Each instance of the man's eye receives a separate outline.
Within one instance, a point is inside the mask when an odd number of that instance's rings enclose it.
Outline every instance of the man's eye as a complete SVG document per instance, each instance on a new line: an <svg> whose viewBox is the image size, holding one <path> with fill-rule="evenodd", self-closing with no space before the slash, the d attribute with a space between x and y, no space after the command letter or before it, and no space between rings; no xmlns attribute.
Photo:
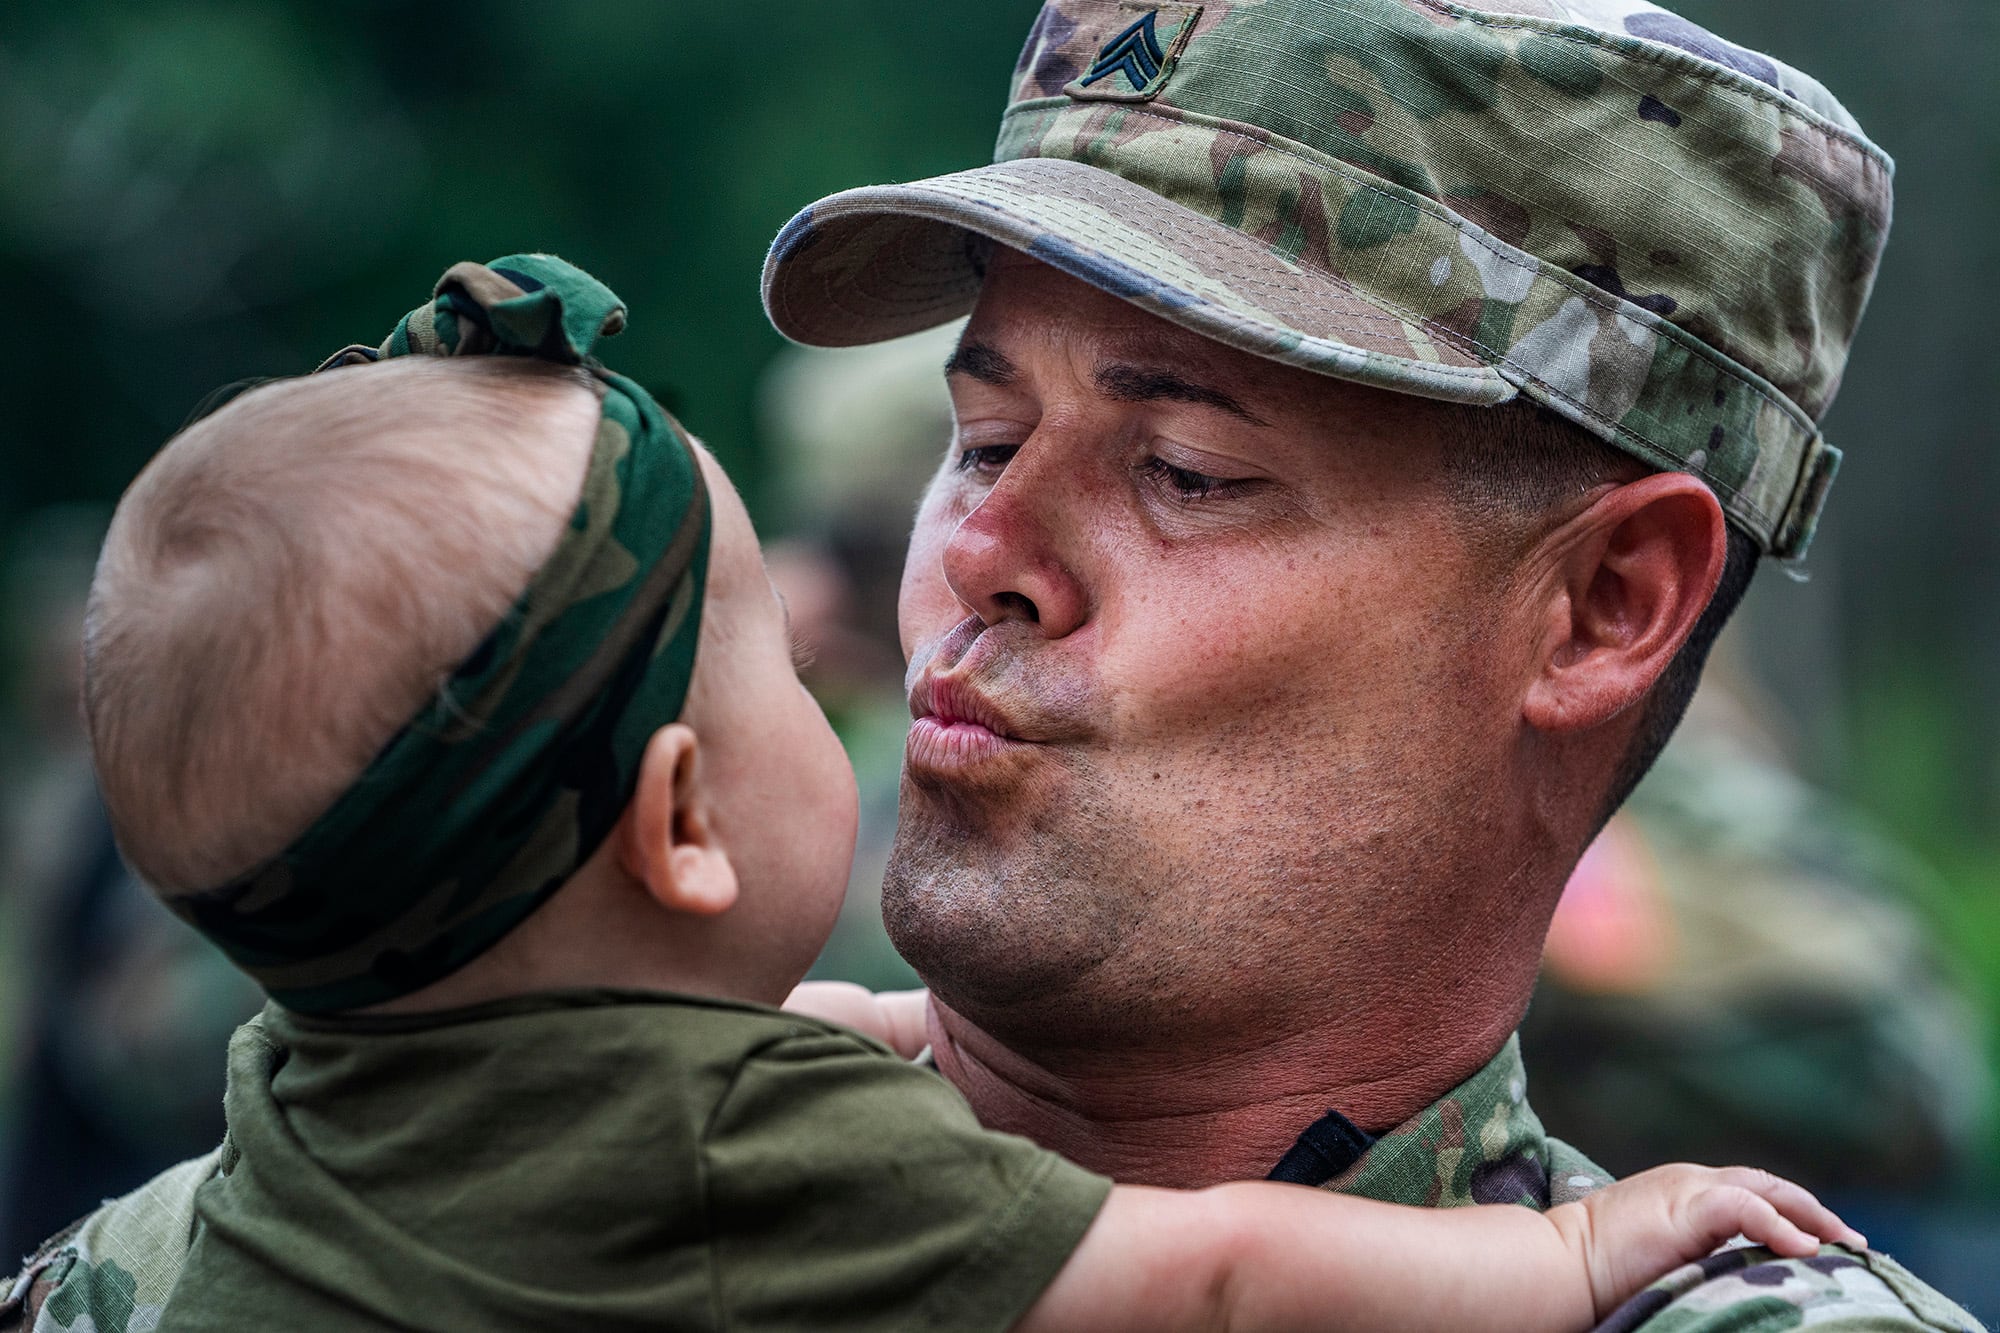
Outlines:
<svg viewBox="0 0 2000 1333"><path fill-rule="evenodd" d="M1252 484L1250 479L1219 478L1173 465L1156 456L1145 461L1141 469L1144 474L1171 490L1179 498L1196 499L1229 494Z"/></svg>
<svg viewBox="0 0 2000 1333"><path fill-rule="evenodd" d="M996 472L1004 468L1019 449L1019 445L990 445L970 448L961 451L955 465L955 470L962 472Z"/></svg>

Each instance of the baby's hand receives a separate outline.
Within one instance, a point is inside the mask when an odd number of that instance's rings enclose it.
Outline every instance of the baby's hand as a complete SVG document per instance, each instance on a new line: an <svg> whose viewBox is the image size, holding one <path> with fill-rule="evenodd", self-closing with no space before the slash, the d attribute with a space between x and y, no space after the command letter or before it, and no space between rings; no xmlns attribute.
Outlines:
<svg viewBox="0 0 2000 1333"><path fill-rule="evenodd" d="M785 1009L849 1026L888 1045L906 1059L915 1059L929 1043L927 1032L928 990L872 993L862 986L846 982L804 982L794 989L784 1005Z"/></svg>
<svg viewBox="0 0 2000 1333"><path fill-rule="evenodd" d="M1603 1319L1627 1299L1671 1269L1700 1258L1740 1234L1785 1258L1814 1256L1824 1241L1865 1249L1866 1240L1801 1187L1761 1170L1739 1167L1717 1169L1677 1163L1648 1170L1546 1214L1584 1266L1597 1319Z"/></svg>

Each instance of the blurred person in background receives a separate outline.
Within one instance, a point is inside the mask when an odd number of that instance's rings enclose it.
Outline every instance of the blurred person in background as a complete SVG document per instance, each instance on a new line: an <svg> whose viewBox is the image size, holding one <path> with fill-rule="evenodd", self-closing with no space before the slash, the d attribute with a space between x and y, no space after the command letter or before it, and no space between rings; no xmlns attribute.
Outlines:
<svg viewBox="0 0 2000 1333"><path fill-rule="evenodd" d="M1676 1156L1756 1160L1838 1198L1865 1192L1920 1194L1951 1186L1975 1169L1991 1123L1982 1024L1915 908L1930 891L1927 872L1844 803L1804 782L1789 763L1726 637L1673 743L1581 860L1554 915L1540 983L1521 1034L1529 1059L1550 1074L1538 1086L1538 1107L1550 1125L1591 1145L1617 1173Z"/></svg>
<svg viewBox="0 0 2000 1333"><path fill-rule="evenodd" d="M1780 708L1752 680L1740 651L1752 621L1725 634L1681 727L1646 779L1581 859L1552 920L1540 981L1520 1031L1524 1055L1541 1074L1536 1107L1554 1132L1591 1144L1608 1169L1621 1173L1668 1158L1753 1160L1793 1174L1864 1221L1871 1238L1983 1313L2000 1309L2000 1219L1976 1205L1983 1160L1994 1130L1989 1027L1923 908L1937 901L1933 873L1850 804L1804 780L1791 760Z"/></svg>
<svg viewBox="0 0 2000 1333"><path fill-rule="evenodd" d="M20 728L5 765L4 842L0 842L0 945L7 955L0 1009L6 1076L0 1090L0 1249L17 1255L111 1196L184 1157L209 1150L222 1132L223 1055L231 1031L259 1007L255 987L175 921L124 867L91 778L78 705L82 608L106 514L91 508L62 507L38 513L20 528L8 553L7 588L22 650Z"/></svg>

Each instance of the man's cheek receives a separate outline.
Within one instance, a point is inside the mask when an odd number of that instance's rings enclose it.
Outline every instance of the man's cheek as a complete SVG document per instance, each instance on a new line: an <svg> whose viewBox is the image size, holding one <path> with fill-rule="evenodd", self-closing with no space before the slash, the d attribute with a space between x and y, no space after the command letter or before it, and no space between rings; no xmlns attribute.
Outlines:
<svg viewBox="0 0 2000 1333"><path fill-rule="evenodd" d="M1203 617L1190 617L1151 645L1142 658L1119 653L1105 664L1104 676L1123 685L1114 696L1123 735L1152 736L1198 743L1245 725L1262 726L1277 722L1318 727L1381 670L1370 636L1333 633L1323 621L1309 617L1302 620L1259 602L1241 602Z"/></svg>
<svg viewBox="0 0 2000 1333"><path fill-rule="evenodd" d="M927 498L912 533L898 599L899 638L907 660L918 643L935 637L963 617L964 611L945 579L941 558L952 528L935 499Z"/></svg>
<svg viewBox="0 0 2000 1333"><path fill-rule="evenodd" d="M1389 624L1382 608L1364 605L1346 589L1305 589L1289 584L1284 575L1275 573L1266 578L1237 581L1205 595L1199 590L1180 603L1188 609L1170 635L1167 650L1175 672L1190 682L1189 693L1205 692L1218 683L1230 682L1238 693L1260 694L1266 690L1291 691L1327 675L1343 673L1351 659L1363 659L1383 645Z"/></svg>

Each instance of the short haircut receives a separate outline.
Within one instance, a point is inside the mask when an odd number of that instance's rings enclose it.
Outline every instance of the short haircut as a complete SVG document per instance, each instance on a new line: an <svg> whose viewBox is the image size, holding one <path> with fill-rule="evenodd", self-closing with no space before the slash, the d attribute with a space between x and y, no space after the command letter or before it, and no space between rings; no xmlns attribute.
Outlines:
<svg viewBox="0 0 2000 1333"><path fill-rule="evenodd" d="M1520 399L1493 408L1467 408L1453 415L1446 439L1445 465L1449 495L1465 516L1468 529L1499 555L1516 556L1545 529L1548 518L1558 507L1597 486L1634 479L1650 470L1644 463L1616 449L1540 405ZM1755 540L1732 522L1726 529L1726 562L1715 592L1688 637L1645 698L1635 734L1614 775L1599 815L1600 826L1625 802L1668 743L1694 695L1712 647L1753 580L1760 553Z"/></svg>
<svg viewBox="0 0 2000 1333"><path fill-rule="evenodd" d="M410 358L269 384L241 396L171 439L124 495L107 534L85 617L85 713L101 788L122 850L139 875L165 893L215 887L277 855L326 809L495 626L554 548L580 494L599 407L594 384L585 372L513 358Z"/></svg>

